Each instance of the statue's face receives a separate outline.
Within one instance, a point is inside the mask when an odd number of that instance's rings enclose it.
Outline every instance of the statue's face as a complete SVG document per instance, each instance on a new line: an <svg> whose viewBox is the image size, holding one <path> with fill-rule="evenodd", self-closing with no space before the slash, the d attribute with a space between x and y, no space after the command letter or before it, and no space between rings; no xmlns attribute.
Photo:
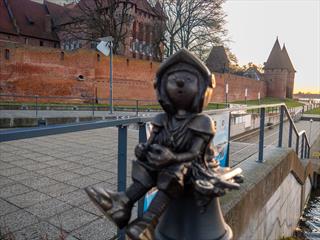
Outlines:
<svg viewBox="0 0 320 240"><path fill-rule="evenodd" d="M175 108L180 109L186 110L190 109L194 99L198 93L198 77L195 75L189 72L183 71L178 71L170 74L168 76L166 84L166 91L168 96Z"/></svg>

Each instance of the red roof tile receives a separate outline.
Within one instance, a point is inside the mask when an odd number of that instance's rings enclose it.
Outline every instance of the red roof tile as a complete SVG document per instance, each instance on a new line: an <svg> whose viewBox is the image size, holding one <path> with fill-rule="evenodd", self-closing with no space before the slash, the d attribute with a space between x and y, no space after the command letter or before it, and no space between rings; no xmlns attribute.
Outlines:
<svg viewBox="0 0 320 240"><path fill-rule="evenodd" d="M0 0L0 32L2 32L10 34L17 34L17 32L10 17L8 10L3 0Z"/></svg>
<svg viewBox="0 0 320 240"><path fill-rule="evenodd" d="M277 38L271 51L266 63L265 64L264 69L283 69L287 68L285 65L283 56L279 42Z"/></svg>
<svg viewBox="0 0 320 240"><path fill-rule="evenodd" d="M283 44L282 53L283 55L284 63L286 67L289 71L290 72L296 72L296 70L294 68L289 56L285 46L285 44Z"/></svg>
<svg viewBox="0 0 320 240"><path fill-rule="evenodd" d="M46 16L48 13L46 10L45 5L41 4L28 0L8 0L9 5L11 8L14 16L16 20L18 26L20 30L20 34L26 36L55 41L59 41L57 35L53 31L49 32L45 32L45 26Z"/></svg>

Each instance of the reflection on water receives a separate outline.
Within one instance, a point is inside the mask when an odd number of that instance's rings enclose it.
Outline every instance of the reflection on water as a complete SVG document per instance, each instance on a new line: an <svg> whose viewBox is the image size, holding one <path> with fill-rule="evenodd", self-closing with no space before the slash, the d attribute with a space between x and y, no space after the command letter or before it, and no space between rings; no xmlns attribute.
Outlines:
<svg viewBox="0 0 320 240"><path fill-rule="evenodd" d="M297 231L295 235L300 239L315 240L319 240L320 238L320 189L318 189L312 192L312 193L309 201L302 217L299 223L299 230L301 231Z"/></svg>

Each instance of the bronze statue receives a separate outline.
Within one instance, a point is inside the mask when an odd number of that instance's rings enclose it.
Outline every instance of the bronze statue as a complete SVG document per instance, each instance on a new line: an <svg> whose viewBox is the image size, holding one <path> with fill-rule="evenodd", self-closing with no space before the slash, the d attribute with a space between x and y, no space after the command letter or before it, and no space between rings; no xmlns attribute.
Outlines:
<svg viewBox="0 0 320 240"><path fill-rule="evenodd" d="M210 99L214 79L206 66L187 50L183 49L167 59L160 67L156 76L155 88L157 93L158 100L164 111L156 116L152 122L153 128L150 136L147 142L136 146L135 153L137 160L133 161L132 170L133 184L124 192L117 193L99 188L88 187L86 191L90 198L110 220L114 222L120 229L125 228L127 236L133 240L161 239L155 236L155 232L159 219L172 201L177 199L184 194L193 195L200 212L205 212L212 199L224 194L226 189L238 189L241 178L239 170L221 172L218 164L213 158L213 154L210 144L215 132L214 126L210 117L201 113ZM153 187L157 187L158 191L150 206L143 216L129 223L133 205Z"/></svg>

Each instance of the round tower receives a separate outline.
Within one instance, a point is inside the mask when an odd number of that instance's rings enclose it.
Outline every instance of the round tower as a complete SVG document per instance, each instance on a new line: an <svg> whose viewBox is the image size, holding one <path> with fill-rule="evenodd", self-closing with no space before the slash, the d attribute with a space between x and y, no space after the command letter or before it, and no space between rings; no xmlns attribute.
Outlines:
<svg viewBox="0 0 320 240"><path fill-rule="evenodd" d="M267 62L265 63L264 70L264 79L267 83L267 96L270 97L280 98L283 99L287 97L287 83L289 75L289 72L286 66L285 67L284 59L281 48L279 43L278 38L277 38L268 58Z"/></svg>

